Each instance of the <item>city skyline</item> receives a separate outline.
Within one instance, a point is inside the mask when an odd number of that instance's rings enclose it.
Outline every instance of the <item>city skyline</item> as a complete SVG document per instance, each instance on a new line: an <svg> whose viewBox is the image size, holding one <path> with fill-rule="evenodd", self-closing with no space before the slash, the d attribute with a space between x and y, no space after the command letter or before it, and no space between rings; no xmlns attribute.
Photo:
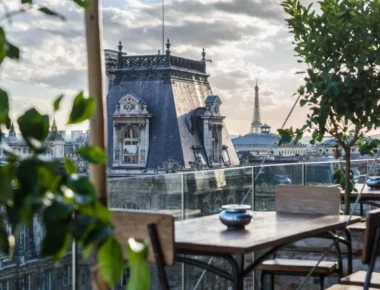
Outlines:
<svg viewBox="0 0 380 290"><path fill-rule="evenodd" d="M171 39L173 54L194 59L201 59L201 48L205 47L208 58L212 59L207 68L214 94L220 95L223 105L222 113L226 116L226 124L231 135L247 134L252 120L255 82L259 79L261 113L262 121L271 125L274 131L281 126L295 99L292 95L302 82L302 75L294 74L303 68L295 60L290 37L284 20L285 16L279 1L193 1L187 2L174 0L166 2L166 37ZM20 65L8 60L2 71L4 87L10 92L12 106L17 115L28 107L35 106L43 112L52 115L51 103L61 92L66 95L62 111L55 116L60 130L88 129L84 127L72 127L64 128L65 120L72 98L79 90L87 88L86 61L82 11L70 2L49 1L49 6L67 17L66 23L54 18L35 13L16 16L12 24L7 27L11 41L20 46L22 50L22 59ZM124 50L128 55L141 54L155 54L161 47L161 1L140 1L136 0L120 1L105 0L103 4L104 48L116 49L119 39L123 42ZM287 125L297 126L302 124L306 110L301 110L298 105ZM8 5L13 9L17 9L18 1L12 0Z"/></svg>

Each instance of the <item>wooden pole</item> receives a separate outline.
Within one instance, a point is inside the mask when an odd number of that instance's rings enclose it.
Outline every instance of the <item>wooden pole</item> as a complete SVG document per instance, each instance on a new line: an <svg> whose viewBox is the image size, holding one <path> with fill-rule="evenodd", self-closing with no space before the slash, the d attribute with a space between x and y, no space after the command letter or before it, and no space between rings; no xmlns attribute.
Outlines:
<svg viewBox="0 0 380 290"><path fill-rule="evenodd" d="M102 43L102 28L101 5L100 0L88 0L89 7L85 12L86 40L87 46L89 95L96 99L96 110L94 115L90 121L90 143L100 147L107 153L106 130L104 112L105 112L103 96L104 96L104 86L103 82L104 70L104 59ZM108 193L107 180L106 165L91 165L90 170L90 178L96 188L100 202L108 207ZM104 280L96 265L93 270L93 288L97 290L109 290L111 289Z"/></svg>

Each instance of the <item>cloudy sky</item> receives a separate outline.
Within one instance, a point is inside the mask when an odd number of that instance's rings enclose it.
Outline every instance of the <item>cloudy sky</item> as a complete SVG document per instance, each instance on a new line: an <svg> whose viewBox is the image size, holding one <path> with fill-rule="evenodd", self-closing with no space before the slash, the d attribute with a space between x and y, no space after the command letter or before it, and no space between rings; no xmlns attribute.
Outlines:
<svg viewBox="0 0 380 290"><path fill-rule="evenodd" d="M222 113L227 116L226 121L230 134L247 134L253 111L254 86L257 78L260 88L261 116L274 130L280 127L295 100L292 95L302 82L301 76L294 73L302 68L295 59L291 43L292 36L287 32L284 13L279 0L166 0L166 36L170 38L172 45L171 49L173 54L196 59L201 59L201 51L203 46L212 62L208 65L209 79L214 93L219 95L223 102ZM52 114L51 104L55 97L62 93L66 96L62 111L55 116L60 129L65 128L66 118L72 98L79 90L87 90L86 70L87 64L84 34L83 11L67 0L35 1L40 4L47 3L49 7L61 13L67 18L66 22L34 12L26 13L14 17L12 23L1 20L10 40L22 48L22 58L20 62L8 61L1 67L0 75L1 87L7 89L12 101L13 119L26 109L34 105L42 112ZM161 46L161 0L103 0L104 48L116 49L119 40L123 42L124 49L129 55L140 54L155 54ZM300 126L305 118L305 111L297 107L287 125ZM7 9L16 11L19 7L19 0L6 0ZM66 129L85 129L86 125L79 127L69 127ZM4 14L4 8L0 8L0 15Z"/></svg>

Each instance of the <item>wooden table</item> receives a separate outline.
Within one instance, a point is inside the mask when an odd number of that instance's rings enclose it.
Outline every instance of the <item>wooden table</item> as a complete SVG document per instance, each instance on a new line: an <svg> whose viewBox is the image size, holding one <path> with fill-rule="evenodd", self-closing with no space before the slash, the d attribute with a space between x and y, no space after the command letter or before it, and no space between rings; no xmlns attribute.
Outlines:
<svg viewBox="0 0 380 290"><path fill-rule="evenodd" d="M371 205L372 206L376 207L380 207L380 204L377 202L380 202L380 190L378 189L372 189L366 185L365 184L362 194L360 201L359 200L360 206L360 214L363 215L363 204ZM355 189L356 187L357 192L352 192L350 195L350 202L353 203L356 201L359 192L362 190L363 184L355 184ZM342 200L344 200L344 192L342 189Z"/></svg>
<svg viewBox="0 0 380 290"><path fill-rule="evenodd" d="M178 256L178 261L186 263L203 268L223 277L233 282L233 288L238 290L243 289L243 279L257 266L270 255L284 246L305 238L312 237L322 234L329 231L342 230L346 228L348 217L343 215L329 216L294 214L278 214L275 212L252 212L253 217L251 223L242 230L228 230L219 220L219 216L215 215L183 221L175 223L175 245L177 254L220 257L226 259L230 264L232 268L232 274L207 264L199 260L190 258L185 256ZM260 251L266 249L270 249L248 267L244 267L244 254ZM350 223L360 222L360 217L354 216ZM240 255L239 264L231 255Z"/></svg>

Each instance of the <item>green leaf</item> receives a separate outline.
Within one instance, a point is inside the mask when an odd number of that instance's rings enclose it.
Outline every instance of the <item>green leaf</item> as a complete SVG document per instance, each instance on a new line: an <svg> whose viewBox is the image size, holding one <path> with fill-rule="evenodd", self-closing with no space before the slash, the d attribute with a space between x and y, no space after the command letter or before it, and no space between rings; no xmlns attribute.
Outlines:
<svg viewBox="0 0 380 290"><path fill-rule="evenodd" d="M106 154L100 147L96 146L85 146L87 147L82 147L77 150L77 153L83 157L83 158L91 163L98 164L105 164L107 160L107 156Z"/></svg>
<svg viewBox="0 0 380 290"><path fill-rule="evenodd" d="M51 205L47 207L44 213L44 217L50 221L54 222L58 222L62 220L70 219L72 215L73 211L73 205L60 201L54 201Z"/></svg>
<svg viewBox="0 0 380 290"><path fill-rule="evenodd" d="M9 100L8 95L4 90L0 89L0 124L5 124L8 129L10 128L11 120L10 122L9 113Z"/></svg>
<svg viewBox="0 0 380 290"><path fill-rule="evenodd" d="M86 9L89 7L89 3L87 1L83 0L73 0L75 3L82 7Z"/></svg>
<svg viewBox="0 0 380 290"><path fill-rule="evenodd" d="M32 0L21 0L21 3L24 4L31 4L32 2Z"/></svg>
<svg viewBox="0 0 380 290"><path fill-rule="evenodd" d="M113 235L113 231L112 229L108 227L104 227L98 226L90 231L84 238L83 241L83 246L86 247L92 244L97 244L107 240L108 239Z"/></svg>
<svg viewBox="0 0 380 290"><path fill-rule="evenodd" d="M76 214L69 227L73 236L75 240L81 240L87 232L90 227L94 224L96 220L95 218L80 214Z"/></svg>
<svg viewBox="0 0 380 290"><path fill-rule="evenodd" d="M99 202L94 203L96 204L81 205L78 211L86 215L96 217L103 223L107 224L111 224L112 222L112 212L106 207Z"/></svg>
<svg viewBox="0 0 380 290"><path fill-rule="evenodd" d="M39 150L43 147L42 144L47 137L49 133L49 117L46 115L41 115L36 109L32 108L24 113L18 120L18 124L21 132L24 139L30 147L34 149ZM40 144L37 143L40 142Z"/></svg>
<svg viewBox="0 0 380 290"><path fill-rule="evenodd" d="M148 249L142 240L136 239L129 239L127 244L129 265L131 269L131 274L128 285L128 289L139 290L143 290L150 289L151 285L151 277L148 265L147 266Z"/></svg>
<svg viewBox="0 0 380 290"><path fill-rule="evenodd" d="M71 159L65 158L64 164L66 171L70 174L75 174L77 173L77 169L75 163Z"/></svg>
<svg viewBox="0 0 380 290"><path fill-rule="evenodd" d="M300 100L300 106L303 107L308 101L304 99Z"/></svg>
<svg viewBox="0 0 380 290"><path fill-rule="evenodd" d="M7 54L7 42L5 34L5 32L1 26L0 29L0 64L2 63L5 58Z"/></svg>
<svg viewBox="0 0 380 290"><path fill-rule="evenodd" d="M97 198L96 191L93 185L88 178L84 177L83 177L70 181L69 186L72 190L75 194L76 193L74 197L76 202L80 204L88 204L94 202Z"/></svg>
<svg viewBox="0 0 380 290"><path fill-rule="evenodd" d="M64 96L65 95L61 95L54 101L53 105L54 107L54 111L58 111L60 107L60 104Z"/></svg>
<svg viewBox="0 0 380 290"><path fill-rule="evenodd" d="M12 184L13 174L13 167L10 165L6 165L8 166L4 166L0 167L0 204L6 204L8 200L12 198L13 194L13 188Z"/></svg>
<svg viewBox="0 0 380 290"><path fill-rule="evenodd" d="M20 56L20 52L19 48L12 44L13 43L7 42L7 57L9 57L9 58L18 60Z"/></svg>
<svg viewBox="0 0 380 290"><path fill-rule="evenodd" d="M83 96L83 92L81 92L75 97L71 113L70 114L68 124L76 124L84 121L90 118L93 114L94 113L96 104L95 99L91 98L86 98Z"/></svg>
<svg viewBox="0 0 380 290"><path fill-rule="evenodd" d="M46 7L40 7L42 8L37 9L41 12L45 14L50 16L54 16L59 18L64 21L65 20L66 20L64 16L63 15L56 12Z"/></svg>
<svg viewBox="0 0 380 290"><path fill-rule="evenodd" d="M123 273L124 267L125 266L122 247L118 241L113 236L103 244L99 250L98 255L98 259L101 273L106 282L113 287L114 287L121 277ZM137 288L127 288L130 289L137 290ZM139 281L143 284L145 282ZM149 289L148 287L143 289Z"/></svg>

